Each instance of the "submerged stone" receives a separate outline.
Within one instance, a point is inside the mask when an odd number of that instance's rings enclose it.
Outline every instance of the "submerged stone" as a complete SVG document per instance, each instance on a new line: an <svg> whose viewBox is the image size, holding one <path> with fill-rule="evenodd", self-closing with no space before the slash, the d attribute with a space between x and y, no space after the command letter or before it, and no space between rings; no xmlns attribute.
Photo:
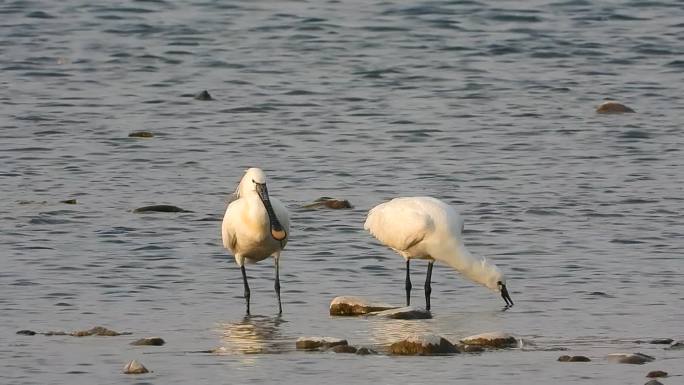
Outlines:
<svg viewBox="0 0 684 385"><path fill-rule="evenodd" d="M75 199L66 199L68 200L64 200L60 201L60 203L69 204L77 204L77 200Z"/></svg>
<svg viewBox="0 0 684 385"><path fill-rule="evenodd" d="M366 355L377 354L377 351L367 347L361 347L357 349L356 354L361 355Z"/></svg>
<svg viewBox="0 0 684 385"><path fill-rule="evenodd" d="M512 348L518 346L518 340L511 335L503 332L489 332L471 336L461 339L461 342L467 345L475 345L490 348L495 348L499 349L504 348Z"/></svg>
<svg viewBox="0 0 684 385"><path fill-rule="evenodd" d="M671 344L674 340L670 338L657 338L659 339L654 339L648 342L651 344Z"/></svg>
<svg viewBox="0 0 684 385"><path fill-rule="evenodd" d="M392 309L376 312L369 313L369 315L384 317L392 319L414 320L417 319L431 319L432 317L431 313L424 308L414 307L408 306L410 307L405 307Z"/></svg>
<svg viewBox="0 0 684 385"><path fill-rule="evenodd" d="M194 98L197 100L206 101L213 100L212 96L209 94L207 90L203 90L195 95Z"/></svg>
<svg viewBox="0 0 684 385"><path fill-rule="evenodd" d="M348 200L341 200L328 197L322 197L317 199L313 203L305 205L304 208L321 208L340 209L353 208Z"/></svg>
<svg viewBox="0 0 684 385"><path fill-rule="evenodd" d="M348 345L348 340L331 337L299 337L296 342L296 348L299 350L315 350L326 349L341 345Z"/></svg>
<svg viewBox="0 0 684 385"><path fill-rule="evenodd" d="M646 377L650 378L654 378L667 377L668 375L668 373L663 371L657 370L656 371L652 371L647 374Z"/></svg>
<svg viewBox="0 0 684 385"><path fill-rule="evenodd" d="M16 334L21 335L25 335L32 336L38 334L34 331L30 330L20 330L16 332Z"/></svg>
<svg viewBox="0 0 684 385"><path fill-rule="evenodd" d="M380 303L373 303L362 298L350 296L338 296L331 301L329 312L330 315L339 316L352 316L368 314L368 313L381 311L396 308L396 306Z"/></svg>
<svg viewBox="0 0 684 385"><path fill-rule="evenodd" d="M391 344L389 348L389 353L395 355L419 355L423 356L432 355L439 355L460 353L452 343L440 336L432 334L412 334L405 339Z"/></svg>
<svg viewBox="0 0 684 385"><path fill-rule="evenodd" d="M612 362L628 364L642 364L656 360L655 358L641 353L613 353L608 355L608 360Z"/></svg>
<svg viewBox="0 0 684 385"><path fill-rule="evenodd" d="M563 355L558 358L558 361L563 362L589 362L592 360L585 356L575 356Z"/></svg>
<svg viewBox="0 0 684 385"><path fill-rule="evenodd" d="M133 132L129 133L128 137L147 138L155 137L153 136L155 135L151 132L147 131L135 131L137 132Z"/></svg>
<svg viewBox="0 0 684 385"><path fill-rule="evenodd" d="M149 371L144 365L139 362L135 360L131 360L133 361L128 362L123 369L123 373L128 374L141 374L148 373Z"/></svg>
<svg viewBox="0 0 684 385"><path fill-rule="evenodd" d="M653 379L646 382L645 385L664 385L660 381Z"/></svg>
<svg viewBox="0 0 684 385"><path fill-rule="evenodd" d="M631 109L623 104L615 101L606 101L597 106L596 112L600 114L610 114L631 113L635 113L635 110Z"/></svg>
<svg viewBox="0 0 684 385"><path fill-rule="evenodd" d="M672 342L669 347L666 348L668 349L675 350L684 349L684 341L674 341L676 342Z"/></svg>
<svg viewBox="0 0 684 385"><path fill-rule="evenodd" d="M158 337L149 337L147 338L142 338L135 341L131 343L131 345L140 346L161 346L165 344L165 342L162 338Z"/></svg>
<svg viewBox="0 0 684 385"><path fill-rule="evenodd" d="M337 346L333 346L330 350L336 353L357 353L357 348L353 346L347 345L335 345Z"/></svg>
<svg viewBox="0 0 684 385"><path fill-rule="evenodd" d="M138 208L132 211L135 213L156 212L190 212L192 211L185 210L179 207L171 205L152 205L150 206L146 206Z"/></svg>
<svg viewBox="0 0 684 385"><path fill-rule="evenodd" d="M97 326L87 330L79 331L75 331L69 334L72 336L80 337L87 336L112 336L127 335L132 333L122 333L111 330L101 326Z"/></svg>

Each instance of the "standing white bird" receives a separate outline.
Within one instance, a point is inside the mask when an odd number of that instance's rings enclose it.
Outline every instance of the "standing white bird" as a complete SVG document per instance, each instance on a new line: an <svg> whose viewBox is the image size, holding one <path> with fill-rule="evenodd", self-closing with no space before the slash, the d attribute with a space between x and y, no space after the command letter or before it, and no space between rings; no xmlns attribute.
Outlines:
<svg viewBox="0 0 684 385"><path fill-rule="evenodd" d="M369 211L364 228L382 243L391 248L404 257L406 261L406 305L410 306L410 292L412 287L409 272L409 259L428 259L428 266L425 287L426 309L430 309L431 278L434 261L439 261L445 263L472 281L499 292L506 303L507 308L514 305L508 293L504 276L496 266L485 259L476 258L465 247L461 239L463 220L454 208L439 200L431 197L400 197L376 206Z"/></svg>
<svg viewBox="0 0 684 385"><path fill-rule="evenodd" d="M265 173L260 168L250 168L245 172L235 192L235 200L230 203L225 213L222 225L222 238L224 247L230 250L234 255L235 259L241 270L244 284L244 293L248 316L250 312L250 292L244 262L255 263L273 255L275 262L275 289L278 300L279 314L283 314L280 295L279 264L280 254L288 241L290 225L288 213L284 205L278 200L274 198L270 198L267 190Z"/></svg>

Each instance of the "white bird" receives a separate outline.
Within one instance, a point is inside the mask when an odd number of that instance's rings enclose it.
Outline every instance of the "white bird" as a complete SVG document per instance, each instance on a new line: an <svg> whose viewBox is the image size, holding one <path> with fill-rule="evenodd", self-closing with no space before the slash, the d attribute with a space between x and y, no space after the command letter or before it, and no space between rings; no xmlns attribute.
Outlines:
<svg viewBox="0 0 684 385"><path fill-rule="evenodd" d="M412 287L409 272L409 260L414 259L428 259L428 266L425 287L426 309L430 309L431 278L434 261L443 262L459 272L467 278L488 288L499 292L506 303L506 308L514 305L508 293L504 276L496 266L487 260L474 257L466 248L461 239L463 220L455 209L442 201L431 197L400 197L378 205L369 211L364 228L382 243L394 250L406 259L406 305L410 306L410 292Z"/></svg>
<svg viewBox="0 0 684 385"><path fill-rule="evenodd" d="M275 262L275 289L278 300L279 314L283 314L280 295L279 264L280 253L288 242L290 225L288 211L278 199L270 198L267 190L265 173L260 168L250 168L245 172L235 192L235 200L230 203L225 213L222 225L222 237L223 245L233 253L236 261L241 270L244 284L244 293L248 316L250 312L250 292L245 269L245 262L255 263L273 255Z"/></svg>

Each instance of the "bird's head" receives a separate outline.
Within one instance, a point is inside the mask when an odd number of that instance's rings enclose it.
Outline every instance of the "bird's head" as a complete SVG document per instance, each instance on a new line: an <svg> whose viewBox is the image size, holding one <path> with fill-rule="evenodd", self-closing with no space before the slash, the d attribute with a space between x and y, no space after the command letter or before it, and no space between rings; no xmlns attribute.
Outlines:
<svg viewBox="0 0 684 385"><path fill-rule="evenodd" d="M287 237L287 233L282 226L275 213L271 204L266 183L266 177L264 172L259 168L249 168L245 173L238 187L238 196L245 196L248 194L255 192L263 204L267 212L269 218L272 236L275 240L282 241Z"/></svg>

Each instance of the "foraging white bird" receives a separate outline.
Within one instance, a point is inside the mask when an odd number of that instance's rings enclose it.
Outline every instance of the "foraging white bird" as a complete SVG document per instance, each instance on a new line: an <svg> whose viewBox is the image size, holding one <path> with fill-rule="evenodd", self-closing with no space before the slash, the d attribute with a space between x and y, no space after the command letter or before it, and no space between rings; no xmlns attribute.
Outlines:
<svg viewBox="0 0 684 385"><path fill-rule="evenodd" d="M280 295L279 264L280 253L287 243L290 226L288 213L285 207L279 200L270 197L267 190L265 173L259 168L251 168L246 171L237 188L235 194L236 199L230 203L225 213L222 225L222 238L224 247L230 250L234 255L236 262L240 267L243 276L244 290L248 316L250 312L250 292L245 269L245 262L255 263L273 255L275 262L275 289L278 301L279 314L283 314Z"/></svg>
<svg viewBox="0 0 684 385"><path fill-rule="evenodd" d="M400 197L378 205L369 211L364 228L382 243L391 248L404 257L406 261L406 305L410 306L410 292L412 287L409 272L409 260L414 259L428 259L428 267L425 288L426 309L430 309L431 278L434 261L439 261L445 263L472 281L499 292L506 303L507 308L513 306L513 302L508 294L505 277L495 265L485 259L476 258L465 247L461 239L464 221L454 208L439 200L431 197Z"/></svg>

